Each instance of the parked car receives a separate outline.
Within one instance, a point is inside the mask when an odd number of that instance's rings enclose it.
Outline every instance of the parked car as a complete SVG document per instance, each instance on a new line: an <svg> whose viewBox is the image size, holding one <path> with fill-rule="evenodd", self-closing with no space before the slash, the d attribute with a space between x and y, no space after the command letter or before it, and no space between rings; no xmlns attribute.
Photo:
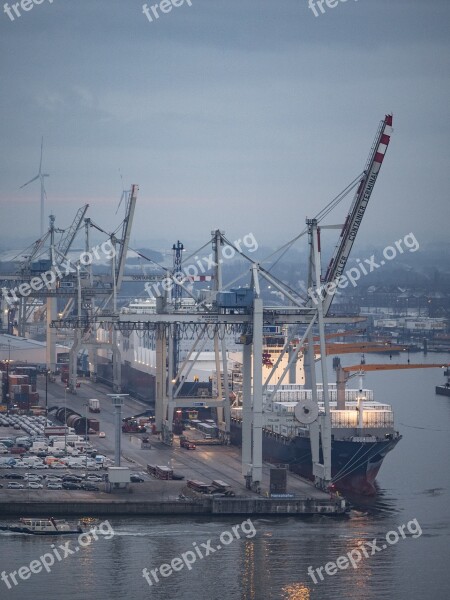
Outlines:
<svg viewBox="0 0 450 600"><path fill-rule="evenodd" d="M74 475L68 475L63 477L63 482L79 483L83 480L81 478Z"/></svg>
<svg viewBox="0 0 450 600"><path fill-rule="evenodd" d="M39 482L33 481L29 481L28 484L28 488L33 489L42 489L43 487L43 485Z"/></svg>
<svg viewBox="0 0 450 600"><path fill-rule="evenodd" d="M105 432L99 432L98 437L101 438L105 438L106 436Z"/></svg>
<svg viewBox="0 0 450 600"><path fill-rule="evenodd" d="M63 489L63 485L60 483L52 482L48 482L47 485L47 489L55 490L59 490Z"/></svg>
<svg viewBox="0 0 450 600"><path fill-rule="evenodd" d="M87 475L86 480L92 482L102 482L103 480L103 478L101 476L97 475Z"/></svg>
<svg viewBox="0 0 450 600"><path fill-rule="evenodd" d="M78 490L82 489L80 484L68 481L64 481L61 486L65 489L70 490Z"/></svg>
<svg viewBox="0 0 450 600"><path fill-rule="evenodd" d="M92 483L88 482L84 483L82 483L81 486L82 489L88 491L99 491L100 489L100 488Z"/></svg>
<svg viewBox="0 0 450 600"><path fill-rule="evenodd" d="M4 475L5 479L16 479L16 480L20 479L24 479L24 475L18 473L14 473L14 472L12 473L8 473Z"/></svg>
<svg viewBox="0 0 450 600"><path fill-rule="evenodd" d="M26 473L24 479L29 482L35 482L40 483L42 479L39 475L35 475Z"/></svg>
<svg viewBox="0 0 450 600"><path fill-rule="evenodd" d="M21 483L15 482L9 482L7 488L10 489L24 489L25 486Z"/></svg>
<svg viewBox="0 0 450 600"><path fill-rule="evenodd" d="M131 474L130 477L130 481L133 482L144 482L145 480L140 476L135 474Z"/></svg>

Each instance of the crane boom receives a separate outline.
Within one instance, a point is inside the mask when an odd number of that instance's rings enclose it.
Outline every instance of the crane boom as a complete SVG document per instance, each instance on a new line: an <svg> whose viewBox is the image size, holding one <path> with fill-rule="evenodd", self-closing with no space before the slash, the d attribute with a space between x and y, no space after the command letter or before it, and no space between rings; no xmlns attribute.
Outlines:
<svg viewBox="0 0 450 600"><path fill-rule="evenodd" d="M361 352L370 353L378 353L399 352L404 351L404 347L395 345L390 346L380 345L368 345L365 343L343 344L336 344L330 343L326 345L326 352L327 356L331 355L361 353ZM314 345L314 354L320 354L320 345Z"/></svg>
<svg viewBox="0 0 450 600"><path fill-rule="evenodd" d="M86 204L78 210L70 227L66 230L65 234L61 240L58 247L58 251L61 256L66 256L70 249L84 217L89 207L89 204Z"/></svg>
<svg viewBox="0 0 450 600"><path fill-rule="evenodd" d="M386 115L379 125L364 172L362 176L353 200L351 207L341 231L340 238L333 256L329 264L324 280L324 284L333 283L338 284L346 265L351 250L373 190L390 141L392 130L393 115ZM333 297L333 293L328 293L323 302L324 315L328 313Z"/></svg>
<svg viewBox="0 0 450 600"><path fill-rule="evenodd" d="M126 213L123 224L122 237L120 247L120 251L116 269L116 285L117 289L120 289L123 277L131 233L137 197L139 186L133 183L126 210Z"/></svg>
<svg viewBox="0 0 450 600"><path fill-rule="evenodd" d="M370 371L393 370L411 369L422 368L446 368L450 365L444 364L374 364L366 365L368 364L360 365L346 366L341 369L346 372L357 371Z"/></svg>

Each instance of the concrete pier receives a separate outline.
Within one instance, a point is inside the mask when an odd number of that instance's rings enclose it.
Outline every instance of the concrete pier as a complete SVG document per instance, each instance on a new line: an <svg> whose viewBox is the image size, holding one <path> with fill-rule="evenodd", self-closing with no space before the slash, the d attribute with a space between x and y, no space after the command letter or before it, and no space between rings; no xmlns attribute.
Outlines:
<svg viewBox="0 0 450 600"><path fill-rule="evenodd" d="M144 449L141 444L141 437L136 434L121 434L121 462L145 481L131 484L129 490L119 490L107 491L107 483L98 484L101 491L64 490L34 489L7 489L7 479L0 480L4 487L0 491L0 518L36 515L44 517L51 515L65 516L144 515L233 515L309 515L313 514L342 515L346 513L345 501L340 497L332 496L317 489L310 483L288 472L286 497L269 497L269 476L271 464L263 464L259 494L246 488L241 466L240 449L232 446L200 445L194 450L181 449L177 437L172 447L162 443L156 435L149 435L151 449ZM111 391L104 386L87 382L80 388L78 396L67 396L68 405L76 411L89 398L100 398L101 411L98 416L101 430L106 433L105 439L91 436L91 441L101 454L114 457L114 413L110 399L106 395ZM186 485L189 479L200 481L210 485L213 480L219 479L226 482L234 492L235 497L220 497L194 492ZM184 479L167 481L155 480L147 471L147 464L167 466ZM123 408L124 418L143 411L143 405L128 397ZM40 469L33 472L42 476L66 473L75 474L85 473L85 469ZM60 384L52 384L49 394L49 406L61 403L60 397L65 397ZM19 473L25 473L29 469L12 469ZM0 469L0 477L9 471Z"/></svg>
<svg viewBox="0 0 450 600"><path fill-rule="evenodd" d="M102 499L95 497L90 499L50 500L17 501L9 502L4 500L0 502L0 518L36 516L46 517L50 515L68 517L74 516L101 517L112 515L175 515L183 516L202 515L214 515L218 516L235 515L285 515L289 516L298 515L317 515L341 516L346 514L345 503L340 501L322 501L309 498L300 498L284 499L240 497L234 498L220 498L206 497L202 499L190 499L184 500L162 499L156 500Z"/></svg>

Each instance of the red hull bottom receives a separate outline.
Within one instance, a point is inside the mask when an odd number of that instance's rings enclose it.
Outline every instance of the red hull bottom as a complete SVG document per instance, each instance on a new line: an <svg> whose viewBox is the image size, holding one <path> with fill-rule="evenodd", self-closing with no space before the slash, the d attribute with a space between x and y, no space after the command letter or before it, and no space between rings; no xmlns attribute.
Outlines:
<svg viewBox="0 0 450 600"><path fill-rule="evenodd" d="M365 475L361 474L353 475L342 479L336 484L336 488L340 491L345 492L349 492L353 494L368 496L373 496L377 494L377 489L375 485L375 481L381 466L381 464L379 464L370 468Z"/></svg>

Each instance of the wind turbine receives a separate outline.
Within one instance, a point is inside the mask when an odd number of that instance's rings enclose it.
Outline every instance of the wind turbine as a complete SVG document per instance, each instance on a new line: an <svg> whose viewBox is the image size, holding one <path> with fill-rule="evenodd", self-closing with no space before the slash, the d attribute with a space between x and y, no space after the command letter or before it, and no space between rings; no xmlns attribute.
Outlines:
<svg viewBox="0 0 450 600"><path fill-rule="evenodd" d="M40 180L41 188L40 213L40 234L42 238L44 231L44 203L47 196L46 193L44 183L44 178L49 176L49 174L42 173L43 144L43 136L41 139L41 148L39 170L38 175L33 178L29 181L21 186L20 185L20 189L24 188L31 183L39 179Z"/></svg>
<svg viewBox="0 0 450 600"><path fill-rule="evenodd" d="M130 190L125 190L124 187L123 179L122 174L120 169L119 168L120 179L121 177L122 190L122 194L115 214L117 214L121 205L123 201L127 202L131 192L131 188ZM125 211L127 207L125 203L125 205Z"/></svg>

